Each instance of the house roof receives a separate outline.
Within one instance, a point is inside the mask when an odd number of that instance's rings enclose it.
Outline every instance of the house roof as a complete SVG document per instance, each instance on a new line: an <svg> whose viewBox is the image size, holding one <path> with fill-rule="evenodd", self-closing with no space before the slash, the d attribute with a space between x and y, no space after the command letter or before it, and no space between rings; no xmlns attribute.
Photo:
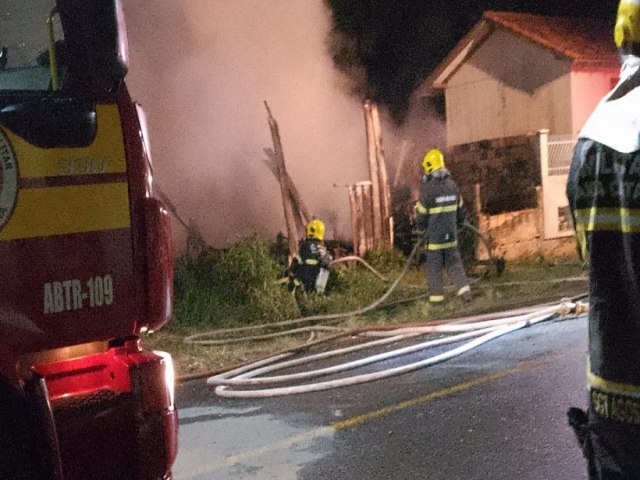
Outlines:
<svg viewBox="0 0 640 480"><path fill-rule="evenodd" d="M505 29L520 37L536 43L568 59L577 67L607 67L618 68L620 64L619 56L613 40L613 28L605 21L596 19L551 17L525 13L486 11L481 19L458 43L425 81L417 92L419 96L427 96L434 90L443 89L451 75L473 54L492 32L499 28Z"/></svg>

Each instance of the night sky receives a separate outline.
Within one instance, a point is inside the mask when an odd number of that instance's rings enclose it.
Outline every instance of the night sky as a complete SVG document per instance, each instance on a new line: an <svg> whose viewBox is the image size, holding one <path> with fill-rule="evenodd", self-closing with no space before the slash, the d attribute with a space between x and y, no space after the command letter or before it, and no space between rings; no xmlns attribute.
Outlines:
<svg viewBox="0 0 640 480"><path fill-rule="evenodd" d="M470 28L480 19L484 10L525 12L553 16L578 16L602 18L613 25L619 0L587 0L580 2L573 0L484 0L324 0L333 14L333 33L328 43L336 66L354 80L354 94L362 98L370 98L387 107L394 119L400 124L405 115L410 95Z"/></svg>

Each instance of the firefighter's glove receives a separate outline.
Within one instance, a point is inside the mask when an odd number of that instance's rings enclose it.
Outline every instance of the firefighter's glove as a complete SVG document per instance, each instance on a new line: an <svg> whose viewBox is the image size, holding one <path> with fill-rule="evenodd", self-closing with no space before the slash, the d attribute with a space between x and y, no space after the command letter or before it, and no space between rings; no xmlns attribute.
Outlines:
<svg viewBox="0 0 640 480"><path fill-rule="evenodd" d="M414 227L412 230L412 237L415 244L419 241L424 241L426 232L425 230L420 228Z"/></svg>

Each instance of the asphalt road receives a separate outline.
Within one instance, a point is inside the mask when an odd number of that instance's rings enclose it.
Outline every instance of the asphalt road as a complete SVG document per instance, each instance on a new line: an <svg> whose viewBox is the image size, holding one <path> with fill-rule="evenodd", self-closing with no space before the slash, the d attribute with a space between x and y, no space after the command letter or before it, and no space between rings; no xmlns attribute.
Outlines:
<svg viewBox="0 0 640 480"><path fill-rule="evenodd" d="M311 480L364 479L497 480L586 480L586 467L564 415L569 407L586 405L585 379L587 343L587 320L583 317L536 325L496 339L454 359L410 373L370 383L321 392L263 399L225 399L217 396L204 380L187 382L178 389L178 406L180 410L180 451L174 471L175 480L244 479ZM385 368L431 356L435 352L420 352L351 373Z"/></svg>

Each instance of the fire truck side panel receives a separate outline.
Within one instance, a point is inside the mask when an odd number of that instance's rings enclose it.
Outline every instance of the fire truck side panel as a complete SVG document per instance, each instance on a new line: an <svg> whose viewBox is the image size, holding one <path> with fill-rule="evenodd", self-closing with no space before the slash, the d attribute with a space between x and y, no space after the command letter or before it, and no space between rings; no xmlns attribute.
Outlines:
<svg viewBox="0 0 640 480"><path fill-rule="evenodd" d="M124 18L121 0L41 0L37 1L7 0L0 7L4 19L0 49L0 324L0 478L46 478L52 480L169 480L177 451L178 420L174 402L174 368L169 353L144 351L139 334L162 327L170 318L173 277L171 239L167 209L154 197L151 159L140 107L133 102L124 80L128 66Z"/></svg>
<svg viewBox="0 0 640 480"><path fill-rule="evenodd" d="M88 147L44 148L32 145L5 127L0 128L13 150L19 174L18 189L13 213L0 232L0 255L5 266L0 272L0 307L5 313L4 318L11 318L29 332L27 336L17 334L11 343L16 354L44 348L51 348L134 334L140 310L140 283L133 283L136 275L133 252L131 210L124 145L119 114L116 105L98 105L96 109L96 138Z"/></svg>
<svg viewBox="0 0 640 480"><path fill-rule="evenodd" d="M120 107L121 119L123 131L137 133L124 136L125 151L129 162L129 171L132 220L137 227L133 229L134 260L136 291L140 293L140 302L146 309L146 314L136 326L136 332L143 330L157 330L169 321L172 311L173 277L173 257L169 215L163 204L153 197L153 174L149 154L146 150L136 104L132 101L125 87L118 92L118 103Z"/></svg>
<svg viewBox="0 0 640 480"><path fill-rule="evenodd" d="M2 285L2 302L7 321L16 323L17 328L8 332L14 352L18 354L87 342L97 339L107 339L132 333L131 318L135 311L132 280L130 272L130 233L127 228L108 232L79 234L68 237L49 237L0 243L0 257L8 259L8 265L0 274L0 281ZM84 255L77 257L78 251L84 251ZM32 265L26 270L23 265Z"/></svg>

